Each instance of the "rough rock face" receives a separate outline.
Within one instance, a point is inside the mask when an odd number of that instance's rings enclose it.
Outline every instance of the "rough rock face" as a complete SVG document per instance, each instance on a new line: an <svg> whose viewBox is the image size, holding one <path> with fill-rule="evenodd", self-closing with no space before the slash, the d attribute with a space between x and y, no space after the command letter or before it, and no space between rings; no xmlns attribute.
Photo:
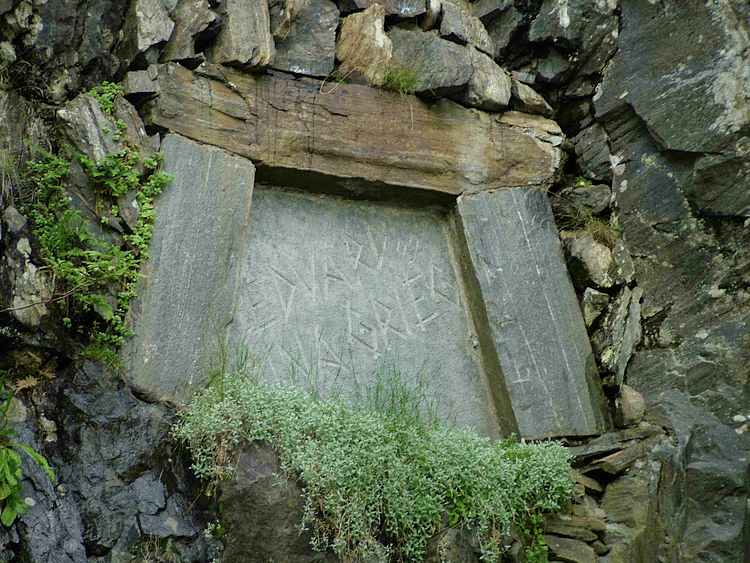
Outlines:
<svg viewBox="0 0 750 563"><path fill-rule="evenodd" d="M275 54L275 49L270 27L270 17L266 0L235 0L226 4L226 11L223 15L222 26L214 42L210 47L207 53L209 60L216 63L250 69L264 68L270 64Z"/></svg>
<svg viewBox="0 0 750 563"><path fill-rule="evenodd" d="M111 561L121 561L149 547L138 538L173 539L183 561L204 561L217 553L217 542L206 538L200 533L205 526L189 508L197 492L179 481L176 489L162 480L169 455L169 421L171 417L166 407L142 403L99 366L87 362L73 374L58 373L59 380L48 384L47 393L36 400L24 397L14 420L19 431L18 440L45 454L56 471L57 482L55 487L42 469L31 463L24 463L24 495L29 498L29 511L15 527L20 533L15 540L2 540L4 553L20 556L24 554L32 561L54 561L84 563L108 553ZM35 412L44 424L36 424Z"/></svg>
<svg viewBox="0 0 750 563"><path fill-rule="evenodd" d="M138 539L173 544L182 561L207 562L220 555L221 541L203 536L210 514L200 502L189 512L200 488L184 470L189 462L168 451L169 410L138 384L139 397L93 364L71 365L73 339L62 337L60 308L53 304L32 222L24 214L24 162L33 152L22 139L55 150L54 115L68 124L68 138L81 140L86 154L107 154L121 147L105 134L106 119L79 99L62 108L85 87L123 76L129 99L147 120L148 135L161 134L185 180L198 193L164 192L161 202L183 199L189 212L173 219L180 243L196 243L237 211L250 164L244 160L244 175L228 174L224 164L250 158L266 180L353 197L437 203L495 197L498 189L536 186L561 192L567 203L552 202L560 222L581 211L609 224L620 242L585 241L567 255L595 359L607 397L592 393L599 422L612 414L618 430L595 437L568 435L578 474L570 512L548 520L545 532L553 559L606 563L666 560L750 561L750 515L748 511L750 260L750 101L749 10L744 1L565 0L448 2L389 0L375 8L370 0L315 1L97 0L0 0L0 155L3 164L0 203L0 370L31 366L57 374L15 403L12 419L21 440L46 454L59 476L57 489L34 464L23 462L29 513L0 534L4 560L107 562L129 561ZM190 299L201 278L235 273L231 240L217 234L217 245L202 253L160 253L186 272L166 280L157 334L176 330L187 342L190 329L233 320L224 294L206 288L195 302L200 314L215 305L225 314L175 322L171 298ZM357 66L367 84L377 84L386 65L402 73L390 86L403 94L291 76L325 77L338 63L343 73ZM471 299L489 296L505 265L477 255L476 270L489 272ZM66 193L84 210L94 209L96 195L79 189L75 166ZM297 537L289 538L290 552L268 555L283 560L313 561L315 556ZM454 561L475 561L472 545L457 535L450 539ZM487 322L485 339L503 343L513 324ZM233 483L233 523L252 514ZM192 341L179 369L200 364L203 345ZM176 132L211 146L194 151L168 132ZM154 357L147 345L126 360L148 364ZM549 304L548 326L559 320L561 301ZM242 539L226 539L240 562ZM278 527L259 538L259 554L268 536L290 532ZM521 398L534 410L551 398ZM429 291L434 299L444 287L438 275ZM533 351L546 355L552 336L546 337ZM132 197L123 196L120 207L134 210ZM273 497L274 489L264 488L254 498ZM81 124L65 114L92 117ZM598 422L590 432L605 432L607 425ZM123 218L132 229L139 217ZM349 18L338 26L338 10ZM494 300L487 310L503 312Z"/></svg>
<svg viewBox="0 0 750 563"><path fill-rule="evenodd" d="M275 69L303 75L318 77L325 77L333 71L334 67L335 32L339 21L339 12L334 3L329 0L307 0L300 8L290 25L289 30L282 40L276 40L276 52L271 67Z"/></svg>
<svg viewBox="0 0 750 563"><path fill-rule="evenodd" d="M2 41L4 64L8 64L10 78L17 83L17 87L38 96L47 97L58 104L84 86L90 87L113 77L120 67L120 62L112 53L124 21L124 15L129 3L125 0L84 0L76 2L74 8L68 3L27 0L5 3L0 7L4 24Z"/></svg>

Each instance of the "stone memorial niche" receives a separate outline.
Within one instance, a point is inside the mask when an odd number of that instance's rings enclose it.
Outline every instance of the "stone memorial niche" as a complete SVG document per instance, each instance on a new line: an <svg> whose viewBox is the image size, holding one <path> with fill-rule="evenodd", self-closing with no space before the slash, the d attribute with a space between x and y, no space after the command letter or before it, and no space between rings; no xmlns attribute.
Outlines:
<svg viewBox="0 0 750 563"><path fill-rule="evenodd" d="M320 82L242 73L207 63L194 71L170 64L157 67L148 89L154 97L144 108L151 125L173 132L164 139L165 170L176 177L159 198L150 260L128 323L136 332L122 350L127 376L141 393L183 401L205 380L216 340L246 343L260 362L263 376L276 383L315 384L322 394L351 397L398 371L403 381L416 387L421 373L428 400L442 399L442 417L452 408L458 424L471 426L487 437L505 436L514 431L526 438L593 435L604 432L611 424L580 308L559 249L558 238L546 192L561 168L563 135L555 121L514 111L487 114L444 100L432 103L359 85L337 84L335 92L322 91Z"/></svg>
<svg viewBox="0 0 750 563"><path fill-rule="evenodd" d="M259 358L262 374L273 382L315 386L323 395L366 396L365 388L386 381L395 374L417 391L420 376L425 383L426 400L440 402L439 414L446 420L453 417L459 426L471 425L484 435L496 435L496 417L478 357L478 340L467 309L460 273L456 269L446 210L410 208L256 185L253 196L249 244L241 267L238 305L231 331L233 341L244 341Z"/></svg>

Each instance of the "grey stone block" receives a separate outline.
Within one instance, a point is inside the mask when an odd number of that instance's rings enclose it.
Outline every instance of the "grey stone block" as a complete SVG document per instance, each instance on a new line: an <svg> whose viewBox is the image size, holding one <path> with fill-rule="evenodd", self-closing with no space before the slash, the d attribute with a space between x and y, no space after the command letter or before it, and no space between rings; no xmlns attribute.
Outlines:
<svg viewBox="0 0 750 563"><path fill-rule="evenodd" d="M339 24L339 11L335 4L329 0L307 0L302 6L295 18L291 22L290 29L284 40L276 42L276 54L270 66L275 69L302 75L324 77L328 76L334 69L336 29Z"/></svg>
<svg viewBox="0 0 750 563"><path fill-rule="evenodd" d="M122 356L128 374L136 388L158 398L166 395L180 400L188 396L191 388L202 378L213 349L233 317L237 284L238 264L244 250L254 178L254 167L248 160L169 134L160 148L165 158L164 170L175 177L156 201L157 211L150 251L151 257L144 266L145 280L139 284L139 297L132 303L129 324L136 333L123 345Z"/></svg>
<svg viewBox="0 0 750 563"><path fill-rule="evenodd" d="M609 424L606 407L592 352L577 299L560 254L557 233L545 191L523 188L513 188L459 196L458 207L471 257L485 304L492 338L495 345L520 431L523 437L540 438L547 436L600 434Z"/></svg>
<svg viewBox="0 0 750 563"><path fill-rule="evenodd" d="M274 188L255 189L249 246L242 268L238 308L231 334L234 341L244 340L261 361L263 376L280 383L315 384L324 395L362 396L365 386L376 384L378 371L386 380L395 369L409 385L415 386L417 373L421 370L429 383L426 393L429 399L442 398L441 416L448 418L452 406L458 425L471 425L484 435L497 435L497 423L477 353L478 342L465 307L461 280L452 263L447 221L444 213L300 193Z"/></svg>

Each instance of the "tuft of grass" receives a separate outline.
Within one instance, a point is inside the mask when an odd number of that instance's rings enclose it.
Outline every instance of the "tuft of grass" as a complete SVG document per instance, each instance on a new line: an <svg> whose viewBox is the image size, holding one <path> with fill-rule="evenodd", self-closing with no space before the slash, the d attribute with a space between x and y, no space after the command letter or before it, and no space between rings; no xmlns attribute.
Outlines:
<svg viewBox="0 0 750 563"><path fill-rule="evenodd" d="M176 438L188 445L196 474L217 484L232 477L234 454L248 441L264 441L278 452L285 475L303 483L304 509L301 527L312 531L312 547L319 551L331 549L343 558L387 557L394 561L423 561L429 538L451 526L470 530L485 560L499 561L514 524L531 537L539 537L541 512L558 510L571 491L570 457L563 447L554 443L535 444L519 443L512 437L495 445L468 429L457 430L412 416L412 400L404 397L404 389L386 390L387 380L381 382L381 390L365 391L362 396L371 398L372 409L364 404L351 405L340 398L318 399L307 390L292 386L271 386L241 360L222 374L221 379L195 395L191 404L172 429Z"/></svg>
<svg viewBox="0 0 750 563"><path fill-rule="evenodd" d="M618 216L615 212L608 218L595 215L588 209L575 204L563 196L555 195L567 202L567 209L564 214L556 216L556 223L561 230L580 231L587 231L595 241L606 246L611 249L617 244L621 235L617 220ZM582 176L578 176L573 181L573 187L579 188L593 185L592 181Z"/></svg>
<svg viewBox="0 0 750 563"><path fill-rule="evenodd" d="M388 66L384 66L381 70L380 83L381 87L385 89L400 93L404 95L413 95L416 87L420 80L419 74L416 71L400 67Z"/></svg>
<svg viewBox="0 0 750 563"><path fill-rule="evenodd" d="M620 238L620 231L616 224L616 215L608 219L593 215L590 211L579 208L575 208L563 217L557 217L557 224L560 229L575 231L584 231L589 233L595 241L606 246L611 249L616 245Z"/></svg>
<svg viewBox="0 0 750 563"><path fill-rule="evenodd" d="M160 538L148 535L139 539L133 546L131 550L134 563L179 563L180 559L179 553L174 546L171 539Z"/></svg>

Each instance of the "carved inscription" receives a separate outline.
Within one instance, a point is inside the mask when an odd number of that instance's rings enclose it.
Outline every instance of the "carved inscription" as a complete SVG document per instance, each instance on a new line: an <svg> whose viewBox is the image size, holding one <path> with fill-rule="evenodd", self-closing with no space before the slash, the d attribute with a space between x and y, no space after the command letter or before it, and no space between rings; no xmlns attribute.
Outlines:
<svg viewBox="0 0 750 563"><path fill-rule="evenodd" d="M280 382L312 380L326 392L348 393L369 380L383 366L393 366L408 378L425 368L447 395L446 405L458 400L464 422L483 428L488 410L484 389L476 364L468 348L470 335L440 213L291 192L275 188L256 188L252 204L250 245L242 269L241 295L232 331L233 339L243 339L262 356L263 369L269 377Z"/></svg>

